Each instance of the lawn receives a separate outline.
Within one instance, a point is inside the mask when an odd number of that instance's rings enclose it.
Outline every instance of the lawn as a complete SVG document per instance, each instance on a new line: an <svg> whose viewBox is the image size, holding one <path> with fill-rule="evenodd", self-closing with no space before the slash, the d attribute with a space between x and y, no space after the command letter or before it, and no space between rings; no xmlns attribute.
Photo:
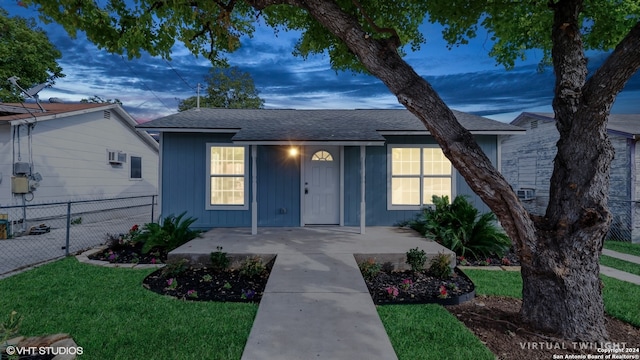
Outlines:
<svg viewBox="0 0 640 360"><path fill-rule="evenodd" d="M435 305L396 305L394 306L378 306L378 311L399 359L491 359L496 358L466 327L441 306ZM610 315L636 326L640 326L640 308L637 304L640 297L640 286L601 275L604 285L603 294L606 312ZM474 281L477 295L491 295L521 298L522 279L519 272L479 270L465 270L466 274Z"/></svg>
<svg viewBox="0 0 640 360"><path fill-rule="evenodd" d="M239 359L249 334L258 306L254 304L201 302L188 302L160 296L141 287L142 280L154 270L139 270L98 267L80 263L74 258L67 258L0 281L0 318L5 319L13 309L23 316L20 334L28 336L33 336L57 333L69 333L83 349L82 359Z"/></svg>
<svg viewBox="0 0 640 360"><path fill-rule="evenodd" d="M640 244L634 244L629 242L613 241L609 240L604 242L604 248L610 250L637 256L640 256Z"/></svg>

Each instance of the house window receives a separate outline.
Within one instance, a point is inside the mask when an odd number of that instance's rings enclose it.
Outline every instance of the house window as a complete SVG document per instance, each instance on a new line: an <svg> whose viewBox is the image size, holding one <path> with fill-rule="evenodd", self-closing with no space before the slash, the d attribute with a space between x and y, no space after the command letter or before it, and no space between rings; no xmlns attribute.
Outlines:
<svg viewBox="0 0 640 360"><path fill-rule="evenodd" d="M389 159L388 184L389 188L388 203L388 209L402 210L417 209L425 205L432 204L432 195L452 197L453 187L453 169L451 163L444 155L441 149L434 145L413 145L401 146L397 145L389 147Z"/></svg>
<svg viewBox="0 0 640 360"><path fill-rule="evenodd" d="M319 150L312 155L311 160L314 161L333 161L333 159L332 155L328 152L324 150Z"/></svg>
<svg viewBox="0 0 640 360"><path fill-rule="evenodd" d="M130 156L130 178L133 179L142 179L142 157L136 156Z"/></svg>
<svg viewBox="0 0 640 360"><path fill-rule="evenodd" d="M248 164L246 147L242 146L232 146L226 145L207 144L208 149L207 156L208 172L207 201L207 209L248 209L248 193L247 188Z"/></svg>

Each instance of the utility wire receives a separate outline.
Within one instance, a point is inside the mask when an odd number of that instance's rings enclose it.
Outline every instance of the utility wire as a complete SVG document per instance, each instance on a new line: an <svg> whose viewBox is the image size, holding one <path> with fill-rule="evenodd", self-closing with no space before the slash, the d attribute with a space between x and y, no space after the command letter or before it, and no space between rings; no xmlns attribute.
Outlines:
<svg viewBox="0 0 640 360"><path fill-rule="evenodd" d="M165 62L174 73L190 88L195 91L197 91L197 89L188 83L172 66L170 62L169 62L165 59L163 59Z"/></svg>
<svg viewBox="0 0 640 360"><path fill-rule="evenodd" d="M168 110L174 112L175 110L170 107L152 91L150 87L146 84L144 80L138 78L146 89ZM132 74L135 74L130 64L125 60L123 56L121 56L121 59L126 65Z"/></svg>

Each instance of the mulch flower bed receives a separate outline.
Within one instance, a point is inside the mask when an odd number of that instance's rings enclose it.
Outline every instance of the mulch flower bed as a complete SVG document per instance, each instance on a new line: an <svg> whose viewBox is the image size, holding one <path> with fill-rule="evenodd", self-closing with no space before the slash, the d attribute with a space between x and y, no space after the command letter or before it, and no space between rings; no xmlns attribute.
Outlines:
<svg viewBox="0 0 640 360"><path fill-rule="evenodd" d="M122 264L126 263L147 264L158 264L165 263L167 258L167 252L158 250L143 254L141 251L143 244L141 243L135 243L125 242L121 244L113 243L107 248L99 252L89 255L88 258L94 260L107 261L111 263L117 263Z"/></svg>
<svg viewBox="0 0 640 360"><path fill-rule="evenodd" d="M240 270L215 270L208 267L197 268L189 267L179 271L171 270L167 267L158 270L149 275L143 282L144 287L157 293L174 297L179 299L197 301L242 302L251 302L256 303L261 300L274 260L264 265L265 269L262 273L250 276L243 275Z"/></svg>
<svg viewBox="0 0 640 360"><path fill-rule="evenodd" d="M482 258L475 258L471 256L459 256L456 258L458 266L519 266L520 264L519 260L517 256L513 250L511 250L501 257L493 256Z"/></svg>
<svg viewBox="0 0 640 360"><path fill-rule="evenodd" d="M442 278L434 276L427 271L415 272L410 270L404 271L382 271L373 277L364 279L374 303L378 305L393 304L409 304L436 303L444 305L453 305L472 299L475 295L475 287L473 283L463 272L456 268L452 275L448 278Z"/></svg>

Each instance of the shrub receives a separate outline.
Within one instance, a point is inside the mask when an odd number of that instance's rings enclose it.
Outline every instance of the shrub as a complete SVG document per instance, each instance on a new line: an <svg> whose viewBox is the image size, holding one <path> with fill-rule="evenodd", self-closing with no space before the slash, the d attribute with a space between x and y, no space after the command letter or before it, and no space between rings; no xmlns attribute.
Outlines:
<svg viewBox="0 0 640 360"><path fill-rule="evenodd" d="M175 277L185 272L189 267L189 261L183 258L182 259L170 261L162 268L161 273L164 277Z"/></svg>
<svg viewBox="0 0 640 360"><path fill-rule="evenodd" d="M406 263L411 266L411 271L418 272L423 270L427 259L426 254L424 250L419 250L417 247L409 250L406 254Z"/></svg>
<svg viewBox="0 0 640 360"><path fill-rule="evenodd" d="M262 259L258 256L254 256L252 257L248 257L241 263L239 271L240 275L250 277L258 276L262 274L266 270L265 266L262 262Z"/></svg>
<svg viewBox="0 0 640 360"><path fill-rule="evenodd" d="M225 252L222 252L222 246L216 246L217 251L211 253L210 258L211 264L213 269L219 271L223 271L227 269L230 265L230 261Z"/></svg>
<svg viewBox="0 0 640 360"><path fill-rule="evenodd" d="M511 241L503 231L495 224L496 218L493 213L482 214L463 196L457 196L451 205L447 196L433 196L434 208L425 208L410 225L414 229L423 235L434 240L453 251L459 256L472 256L476 258L480 258L495 255L501 258L511 245Z"/></svg>
<svg viewBox="0 0 640 360"><path fill-rule="evenodd" d="M358 266L363 276L367 280L371 280L376 277L381 270L382 265L376 262L373 258L370 258L365 261L358 264Z"/></svg>
<svg viewBox="0 0 640 360"><path fill-rule="evenodd" d="M15 311L11 311L4 321L0 323L0 345L4 345L5 342L13 337L18 336L23 317Z"/></svg>
<svg viewBox="0 0 640 360"><path fill-rule="evenodd" d="M162 225L155 223L149 223L145 224L142 232L136 237L136 241L142 242L144 244L142 248L142 253L146 254L153 249L166 251L168 252L193 239L199 235L201 231L188 228L196 219L190 217L183 219L185 212L176 217L171 215L164 219Z"/></svg>
<svg viewBox="0 0 640 360"><path fill-rule="evenodd" d="M451 260L449 256L443 253L439 253L439 254L435 256L430 265L429 272L434 276L439 278L446 279L450 277L452 273L451 264Z"/></svg>

